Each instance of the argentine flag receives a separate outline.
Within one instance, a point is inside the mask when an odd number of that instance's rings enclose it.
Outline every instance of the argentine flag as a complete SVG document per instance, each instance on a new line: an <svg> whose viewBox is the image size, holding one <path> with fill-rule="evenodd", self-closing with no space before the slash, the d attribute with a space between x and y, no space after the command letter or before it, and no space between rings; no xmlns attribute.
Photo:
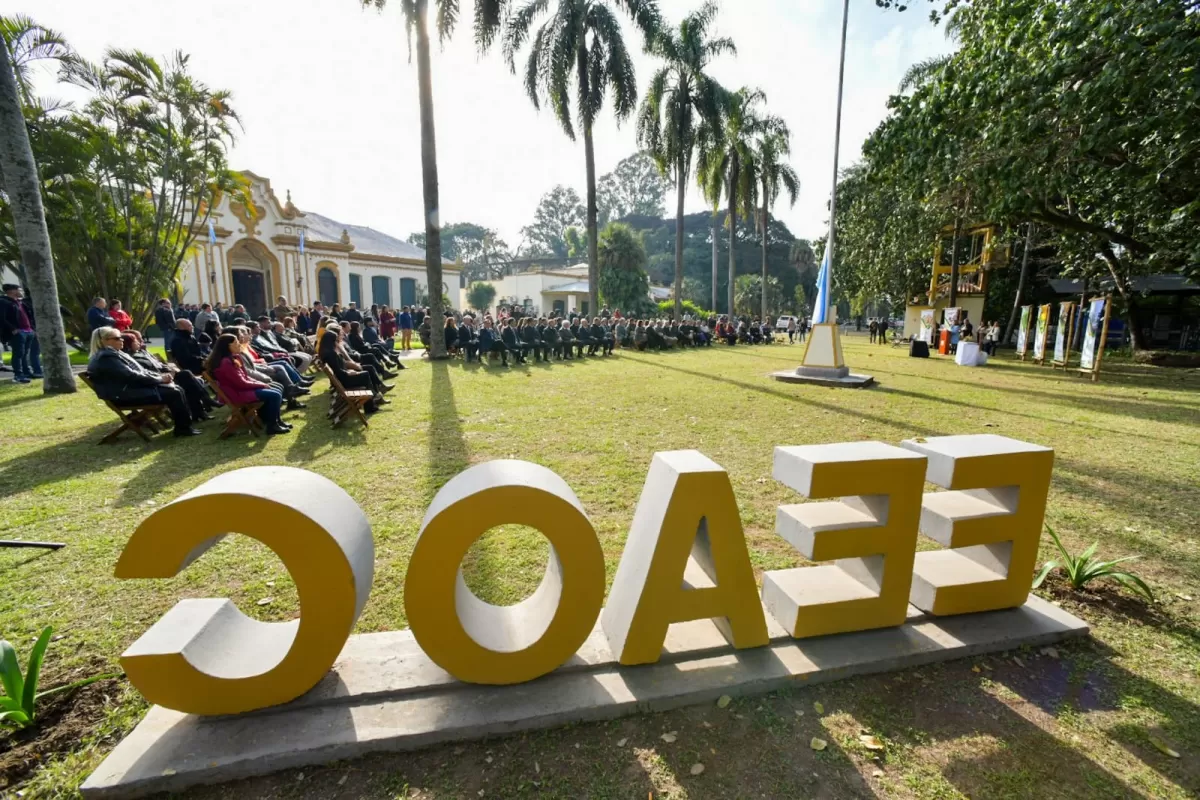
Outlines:
<svg viewBox="0 0 1200 800"><path fill-rule="evenodd" d="M214 225L211 219L207 223L209 244L216 244L216 237Z"/></svg>
<svg viewBox="0 0 1200 800"><path fill-rule="evenodd" d="M305 251L305 230L300 228L299 239L299 253L304 255Z"/></svg>
<svg viewBox="0 0 1200 800"><path fill-rule="evenodd" d="M817 278L817 293L813 316L813 324L827 323L830 288L830 275L829 248L827 247Z"/></svg>

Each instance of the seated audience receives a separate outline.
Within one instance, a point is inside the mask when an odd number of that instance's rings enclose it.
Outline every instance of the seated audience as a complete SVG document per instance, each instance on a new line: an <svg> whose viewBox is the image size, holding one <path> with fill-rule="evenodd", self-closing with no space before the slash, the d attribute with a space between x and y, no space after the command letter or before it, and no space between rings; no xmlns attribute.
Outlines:
<svg viewBox="0 0 1200 800"><path fill-rule="evenodd" d="M122 351L133 358L138 364L148 371L171 375L175 383L183 392L188 403L190 413L195 421L212 419L210 412L215 406L203 381L192 372L164 362L150 353L140 335L137 331L127 331L122 334ZM188 322L185 318L178 322Z"/></svg>
<svg viewBox="0 0 1200 800"><path fill-rule="evenodd" d="M131 328L133 324L132 319L128 313L123 310L120 299L112 299L108 304L108 312L114 321L113 326L123 333Z"/></svg>
<svg viewBox="0 0 1200 800"><path fill-rule="evenodd" d="M207 372L215 380L231 403L238 405L248 405L259 401L263 404L259 412L270 436L289 432L293 427L285 422L281 418L282 391L270 383L258 380L246 372L242 355L243 345L238 336L231 333L225 333L219 336L206 363Z"/></svg>
<svg viewBox="0 0 1200 800"><path fill-rule="evenodd" d="M148 405L166 404L174 423L174 435L178 437L201 435L199 431L192 427L192 418L184 393L170 374L146 369L122 350L124 344L121 333L115 327L103 326L93 331L88 369L88 375L98 396L121 407L138 407Z"/></svg>

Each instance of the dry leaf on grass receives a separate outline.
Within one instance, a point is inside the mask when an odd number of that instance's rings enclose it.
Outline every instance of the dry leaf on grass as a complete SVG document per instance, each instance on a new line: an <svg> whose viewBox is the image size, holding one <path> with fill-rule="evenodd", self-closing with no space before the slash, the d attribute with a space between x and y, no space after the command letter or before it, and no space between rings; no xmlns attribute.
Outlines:
<svg viewBox="0 0 1200 800"><path fill-rule="evenodd" d="M811 739L810 744L811 749L818 751L822 751L826 749L828 741L815 737Z"/></svg>
<svg viewBox="0 0 1200 800"><path fill-rule="evenodd" d="M824 705L820 702L814 702L813 706L816 713L823 715L824 713Z"/></svg>
<svg viewBox="0 0 1200 800"><path fill-rule="evenodd" d="M628 740L627 738L623 738L619 740L618 740L616 744L619 747L624 747L626 744Z"/></svg>
<svg viewBox="0 0 1200 800"><path fill-rule="evenodd" d="M863 734L859 736L859 742L869 750L884 750L884 745L875 735Z"/></svg>
<svg viewBox="0 0 1200 800"><path fill-rule="evenodd" d="M1164 754L1172 758L1180 759L1180 754L1166 743L1166 742L1154 734L1148 734L1149 740L1154 747Z"/></svg>
<svg viewBox="0 0 1200 800"><path fill-rule="evenodd" d="M677 739L677 732L673 731L661 735L661 740L667 743L674 743Z"/></svg>
<svg viewBox="0 0 1200 800"><path fill-rule="evenodd" d="M731 697L728 695L723 695L718 699L717 704L718 707L724 709L729 705L731 701Z"/></svg>
<svg viewBox="0 0 1200 800"><path fill-rule="evenodd" d="M705 771L705 766L701 763L696 763L691 766L690 771L691 776L697 776L701 774Z"/></svg>
<svg viewBox="0 0 1200 800"><path fill-rule="evenodd" d="M268 605L273 602L274 598L272 597L266 597L257 601L257 606L264 606Z"/></svg>

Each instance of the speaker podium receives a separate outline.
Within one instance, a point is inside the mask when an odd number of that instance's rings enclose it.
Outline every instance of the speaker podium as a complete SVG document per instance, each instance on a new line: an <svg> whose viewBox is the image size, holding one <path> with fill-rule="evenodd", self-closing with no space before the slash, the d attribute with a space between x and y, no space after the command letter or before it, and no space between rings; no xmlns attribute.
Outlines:
<svg viewBox="0 0 1200 800"><path fill-rule="evenodd" d="M790 383L805 383L855 388L865 387L874 383L874 376L852 373L845 364L837 323L819 323L813 325L807 340L802 365L791 371L779 371L771 374L774 379Z"/></svg>

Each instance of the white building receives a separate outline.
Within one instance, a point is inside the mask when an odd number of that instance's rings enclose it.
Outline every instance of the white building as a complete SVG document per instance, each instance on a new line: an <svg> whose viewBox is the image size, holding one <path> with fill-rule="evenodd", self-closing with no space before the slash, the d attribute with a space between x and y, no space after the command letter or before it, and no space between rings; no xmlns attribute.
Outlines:
<svg viewBox="0 0 1200 800"><path fill-rule="evenodd" d="M254 208L253 217L241 202L224 195L211 215L216 241L210 245L207 229L198 234L196 251L181 276L184 303L243 304L251 314L261 313L275 304L275 297L285 296L291 304L309 305L318 300L326 304L355 302L364 307L379 303L395 307L416 304L425 291L425 252L421 248L366 227L341 223L316 213L300 211L289 197L281 204L267 179L246 171ZM459 266L445 260L443 292L453 297L448 287L459 285ZM304 232L304 253L300 253L300 235Z"/></svg>
<svg viewBox="0 0 1200 800"><path fill-rule="evenodd" d="M506 276L498 280L484 281L496 288L496 296L492 304L493 308L503 305L516 305L526 308L529 313L547 315L556 310L566 313L577 312L590 315L589 301L588 264L584 263L570 267L550 268ZM468 290L464 288L459 306L464 309L470 305L465 301Z"/></svg>

